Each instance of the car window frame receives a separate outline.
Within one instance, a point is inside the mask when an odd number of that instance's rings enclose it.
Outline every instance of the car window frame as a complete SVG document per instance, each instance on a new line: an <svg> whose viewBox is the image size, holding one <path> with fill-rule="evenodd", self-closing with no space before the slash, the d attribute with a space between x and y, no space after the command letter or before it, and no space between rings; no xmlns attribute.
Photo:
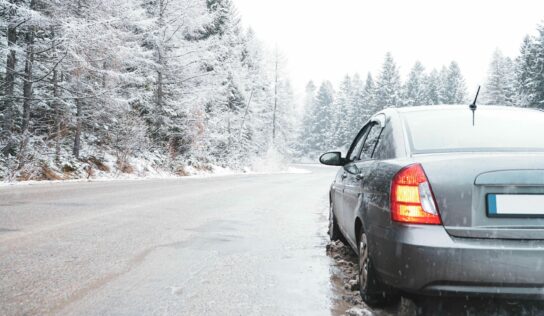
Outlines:
<svg viewBox="0 0 544 316"><path fill-rule="evenodd" d="M348 160L348 164L349 163L359 160L355 159L350 159L354 150L356 149L360 141L364 142L365 140L366 142L366 136L369 130L369 126L371 126L373 122L370 120L363 126L357 135L346 155L346 159ZM358 153L356 157L360 157Z"/></svg>
<svg viewBox="0 0 544 316"><path fill-rule="evenodd" d="M380 133L378 136L378 140L373 148L371 160L374 155L377 144L378 144L384 129L385 128L386 116L384 113L378 113L372 117L366 122L357 135L355 139L352 143L346 155L347 164L351 163L361 161L360 156L361 152L359 152L354 160L351 160L350 157L360 141L364 138L363 143L365 142L371 127L375 124L379 124L381 128ZM362 152L362 146L361 149Z"/></svg>
<svg viewBox="0 0 544 316"><path fill-rule="evenodd" d="M369 159L361 159L362 148L365 146L361 147L361 151L359 152L357 157L358 159L353 161L365 161L374 160L374 156L376 151L377 146L379 143L381 139L381 137L385 128L386 122L386 115L383 113L378 113L370 119L367 123L364 128L371 126L369 130L366 132L365 137L364 143L366 142L368 135L371 129L374 125L379 125L380 127L380 131L377 138L376 143L372 149L372 153Z"/></svg>
<svg viewBox="0 0 544 316"><path fill-rule="evenodd" d="M355 161L366 161L375 160L374 156L377 146L380 142L382 133L383 133L384 127L380 122L372 121L371 126L368 132L366 133L365 138L363 144L365 144L368 139L368 137L370 133L374 127L379 126L379 132L374 145L372 148L371 154L369 158L365 158L363 160L361 156L363 152L364 145L361 147L361 151L359 153L357 157L358 159Z"/></svg>

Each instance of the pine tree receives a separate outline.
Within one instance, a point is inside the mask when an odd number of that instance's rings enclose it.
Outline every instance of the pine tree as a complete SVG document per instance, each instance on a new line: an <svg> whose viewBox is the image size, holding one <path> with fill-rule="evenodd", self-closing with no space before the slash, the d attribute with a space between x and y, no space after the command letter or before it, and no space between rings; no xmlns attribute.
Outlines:
<svg viewBox="0 0 544 316"><path fill-rule="evenodd" d="M300 128L298 133L299 141L298 150L300 155L306 155L313 149L310 140L314 136L310 134L310 132L314 123L314 117L316 102L316 92L317 88L313 81L309 81L306 86L305 91L304 102L304 106L302 120L300 124Z"/></svg>
<svg viewBox="0 0 544 316"><path fill-rule="evenodd" d="M505 79L506 83L505 90L505 105L519 105L519 97L517 93L516 70L516 65L514 61L509 57L505 57L503 61L503 66L505 70Z"/></svg>
<svg viewBox="0 0 544 316"><path fill-rule="evenodd" d="M385 57L381 72L377 82L376 89L376 99L377 105L383 108L389 106L401 106L401 84L400 75L395 62L394 61L392 55L388 52Z"/></svg>
<svg viewBox="0 0 544 316"><path fill-rule="evenodd" d="M447 71L444 84L443 93L443 100L445 104L461 104L465 102L466 96L466 87L465 82L458 64L454 61L452 61Z"/></svg>
<svg viewBox="0 0 544 316"><path fill-rule="evenodd" d="M312 123L309 129L309 134L308 143L311 152L319 152L329 150L335 146L331 143L332 135L335 128L334 123L335 123L334 108L334 90L333 85L328 81L324 81L317 92L315 106L310 116L312 117Z"/></svg>
<svg viewBox="0 0 544 316"><path fill-rule="evenodd" d="M429 103L428 98L428 93L426 85L427 79L425 73L425 69L421 63L417 61L411 70L408 76L408 79L404 87L404 104L410 106L424 105Z"/></svg>
<svg viewBox="0 0 544 316"><path fill-rule="evenodd" d="M352 92L351 99L352 97L353 115L347 119L350 121L349 126L349 131L347 132L347 136L346 143L349 144L353 139L362 126L366 119L368 115L369 109L369 105L365 103L365 84L360 78L359 74L354 74L352 81Z"/></svg>
<svg viewBox="0 0 544 316"><path fill-rule="evenodd" d="M353 95L353 86L351 77L347 74L342 81L334 101L334 117L333 132L331 136L331 144L336 147L341 147L345 145L351 135L351 120L355 114Z"/></svg>
<svg viewBox="0 0 544 316"><path fill-rule="evenodd" d="M533 71L535 64L535 53L534 49L535 45L532 37L526 36L524 39L520 49L520 54L516 60L516 90L518 98L518 103L522 106L529 106L532 104L534 95L533 86L531 86L533 75Z"/></svg>
<svg viewBox="0 0 544 316"><path fill-rule="evenodd" d="M433 69L426 78L425 88L426 88L425 95L426 93L426 99L430 105L437 105L442 103L442 99L441 94L442 93L441 86L441 77L439 72L435 69Z"/></svg>
<svg viewBox="0 0 544 316"><path fill-rule="evenodd" d="M528 88L531 92L530 98L531 102L531 105L540 108L544 108L544 24L538 27L538 34L535 39L533 43L533 48L531 51L533 62L531 74L531 79L527 82Z"/></svg>
<svg viewBox="0 0 544 316"><path fill-rule="evenodd" d="M503 56L502 52L497 49L494 53L489 67L488 76L485 86L484 95L485 102L488 104L503 105L513 105L514 101L515 78L512 60Z"/></svg>
<svg viewBox="0 0 544 316"><path fill-rule="evenodd" d="M284 157L288 158L292 156L295 148L295 137L296 121L295 110L295 98L292 86L289 80L283 79L280 83L278 91L278 103L276 117L276 137L274 141L274 149Z"/></svg>
<svg viewBox="0 0 544 316"><path fill-rule="evenodd" d="M377 101L377 88L370 71L367 76L361 98L362 100L363 107L360 108L361 122L363 123L370 118L370 116L381 109Z"/></svg>
<svg viewBox="0 0 544 316"><path fill-rule="evenodd" d="M304 110L307 111L312 108L315 102L316 92L317 88L314 83L313 81L309 81L306 86L305 89L304 106Z"/></svg>
<svg viewBox="0 0 544 316"><path fill-rule="evenodd" d="M442 66L439 72L438 77L438 88L439 86L438 93L439 100L438 104L452 104L448 96L449 92L448 89L449 87L448 82L449 72L448 67L444 66Z"/></svg>

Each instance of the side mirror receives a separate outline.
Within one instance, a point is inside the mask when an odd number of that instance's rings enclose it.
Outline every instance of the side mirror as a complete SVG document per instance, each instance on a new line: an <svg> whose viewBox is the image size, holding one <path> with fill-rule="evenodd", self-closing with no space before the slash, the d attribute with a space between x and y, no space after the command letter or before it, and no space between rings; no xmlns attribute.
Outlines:
<svg viewBox="0 0 544 316"><path fill-rule="evenodd" d="M341 166L345 165L345 159L341 157L341 153L339 152L328 152L322 155L321 155L319 159L320 163L321 163L325 165L336 166Z"/></svg>

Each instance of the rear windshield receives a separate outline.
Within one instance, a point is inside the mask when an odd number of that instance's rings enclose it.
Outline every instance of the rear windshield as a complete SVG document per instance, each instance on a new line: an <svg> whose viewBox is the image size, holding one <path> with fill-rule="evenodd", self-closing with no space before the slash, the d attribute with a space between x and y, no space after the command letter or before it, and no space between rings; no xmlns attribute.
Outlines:
<svg viewBox="0 0 544 316"><path fill-rule="evenodd" d="M402 114L407 128L409 142L414 153L493 151L544 151L544 112L529 110L521 110L479 107L475 114L475 124L472 123L472 113L467 107L466 111L438 109L426 111L406 112Z"/></svg>

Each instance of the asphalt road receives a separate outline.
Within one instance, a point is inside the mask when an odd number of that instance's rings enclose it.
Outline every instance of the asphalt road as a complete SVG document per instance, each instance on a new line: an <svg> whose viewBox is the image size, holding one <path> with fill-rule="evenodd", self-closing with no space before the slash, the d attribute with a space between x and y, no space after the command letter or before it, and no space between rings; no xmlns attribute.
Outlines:
<svg viewBox="0 0 544 316"><path fill-rule="evenodd" d="M79 315L326 315L343 313L348 306L338 297L333 272L333 260L326 255L327 191L335 170L326 167L308 166L312 173L299 174L246 175L193 179L63 183L5 187L0 188L0 315L52 314Z"/></svg>
<svg viewBox="0 0 544 316"><path fill-rule="evenodd" d="M343 315L544 315L544 302L536 302L457 298L453 299L429 298L403 299L399 305L383 310L370 310L361 300L357 290L350 285L356 276L357 259L349 248L341 244L327 247L328 188L336 169L316 166L303 166L312 173L226 176L222 177L129 181L60 183L0 187L0 315Z"/></svg>

